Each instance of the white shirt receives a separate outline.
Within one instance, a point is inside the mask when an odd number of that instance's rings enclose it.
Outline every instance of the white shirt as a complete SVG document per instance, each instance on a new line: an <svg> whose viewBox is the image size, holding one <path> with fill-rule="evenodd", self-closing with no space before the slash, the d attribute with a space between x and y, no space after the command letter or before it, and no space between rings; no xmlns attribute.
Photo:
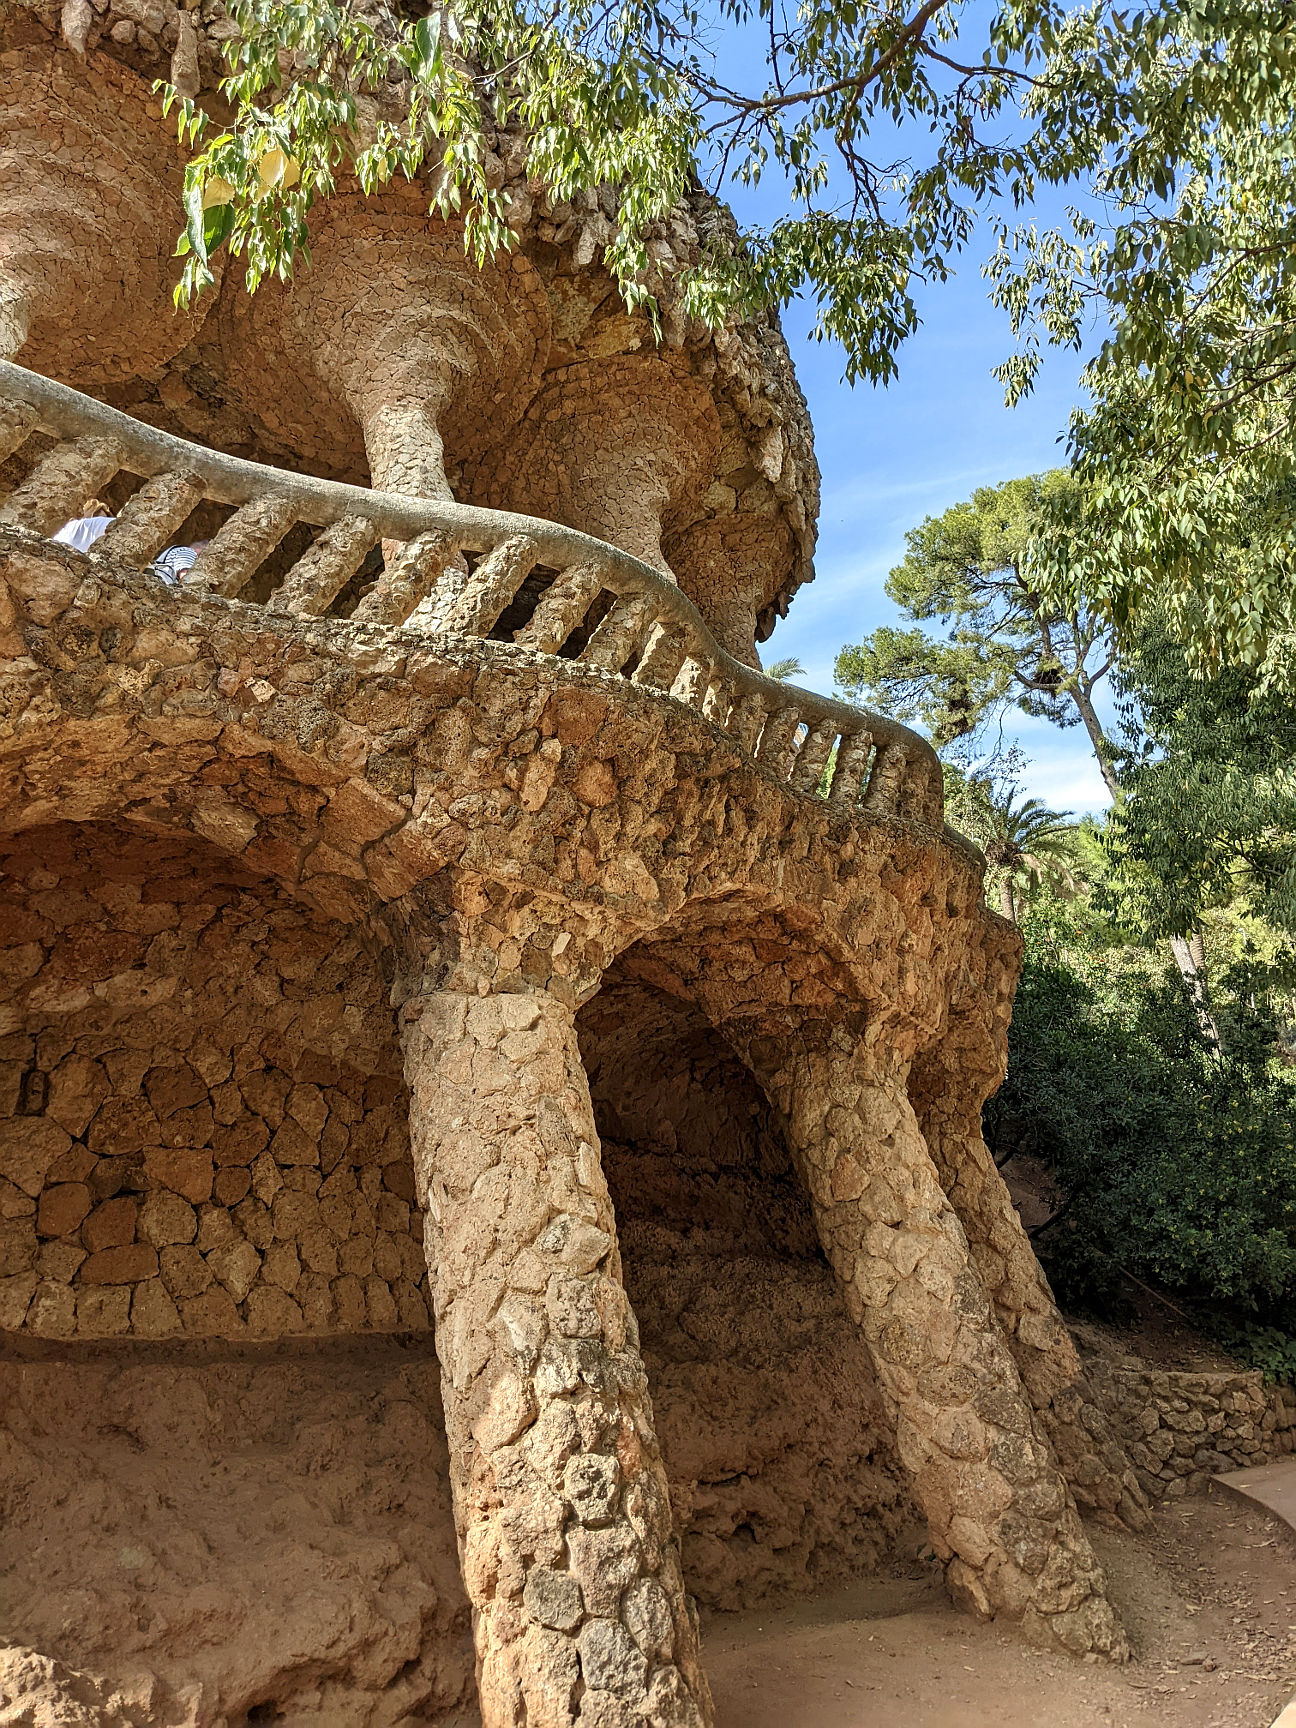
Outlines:
<svg viewBox="0 0 1296 1728"><path fill-rule="evenodd" d="M66 523L50 538L53 542L67 545L80 552L87 552L102 536L115 519L114 515L76 518Z"/></svg>

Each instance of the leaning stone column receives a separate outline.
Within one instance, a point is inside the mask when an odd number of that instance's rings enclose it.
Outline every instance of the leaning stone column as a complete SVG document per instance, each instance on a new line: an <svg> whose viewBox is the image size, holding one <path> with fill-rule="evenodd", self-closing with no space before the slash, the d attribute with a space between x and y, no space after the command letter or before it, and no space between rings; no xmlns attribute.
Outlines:
<svg viewBox="0 0 1296 1728"><path fill-rule="evenodd" d="M709 1693L699 1666L696 1615L684 1588L633 1314L623 1287L614 1221L571 1009L541 987L524 993L479 996L446 989L409 997L401 1013L416 1176L425 1211L461 1560L473 1611L483 1728L644 1728L700 1728L711 1720Z"/></svg>
<svg viewBox="0 0 1296 1728"><path fill-rule="evenodd" d="M1078 1503L1138 1531L1147 1525L1147 1503L1132 1465L1084 1373L1076 1348L1006 1186L981 1133L982 1106L1002 1081L1007 1059L1007 1030L1018 937L998 920L985 920L980 941L967 947L942 1041L915 1058L906 1087L942 1186L967 1236L971 1257L1036 1413Z"/></svg>
<svg viewBox="0 0 1296 1728"><path fill-rule="evenodd" d="M893 1052L840 1026L819 1026L794 1035L752 1039L744 1053L778 1109L809 1190L825 1250L843 1286L849 1310L870 1346L881 1386L895 1418L898 1447L955 1597L982 1615L1005 1613L1022 1621L1028 1632L1077 1652L1097 1651L1118 1660L1129 1654L1126 1639L1106 1599L1105 1582L1047 1442L1035 1425L1031 1406L970 1255L966 1236L939 1182L906 1092L906 1066Z"/></svg>
<svg viewBox="0 0 1296 1728"><path fill-rule="evenodd" d="M910 1092L941 1184L968 1237L970 1253L1033 1406L1077 1501L1091 1510L1113 1516L1137 1532L1148 1525L1147 1503L1135 1472L1085 1376L1078 1353L1006 1187L982 1137L978 1099L959 1095L953 1086L931 1093L932 1065L924 1064L917 1086L911 1079Z"/></svg>

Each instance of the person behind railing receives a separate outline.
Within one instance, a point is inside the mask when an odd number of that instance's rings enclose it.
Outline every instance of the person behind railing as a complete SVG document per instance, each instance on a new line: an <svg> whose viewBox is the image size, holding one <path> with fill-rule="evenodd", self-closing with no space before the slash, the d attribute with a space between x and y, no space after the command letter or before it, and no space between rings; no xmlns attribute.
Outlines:
<svg viewBox="0 0 1296 1728"><path fill-rule="evenodd" d="M181 578L195 563L200 553L209 543L205 538L186 545L173 545L158 554L152 562L150 568L165 581L172 585L180 585Z"/></svg>
<svg viewBox="0 0 1296 1728"><path fill-rule="evenodd" d="M81 514L67 522L50 538L55 543L63 544L83 553L88 551L102 536L115 519L108 506L102 500L91 498L83 504Z"/></svg>

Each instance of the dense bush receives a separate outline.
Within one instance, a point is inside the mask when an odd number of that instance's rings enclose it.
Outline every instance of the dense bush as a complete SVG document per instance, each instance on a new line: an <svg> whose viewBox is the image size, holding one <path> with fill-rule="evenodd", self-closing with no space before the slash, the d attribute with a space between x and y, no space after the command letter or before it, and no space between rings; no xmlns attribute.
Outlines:
<svg viewBox="0 0 1296 1728"><path fill-rule="evenodd" d="M1065 913L1045 907L1026 920L1027 957L1014 1011L1007 1082L986 1108L986 1136L998 1162L1022 1152L1045 1162L1065 1198L1034 1241L1062 1301L1116 1315L1129 1301L1131 1277L1165 1291L1216 1330L1282 1357L1296 1328L1296 1075L1284 1065L1265 1006L1267 979L1236 967L1229 978L1226 1050L1210 1047L1179 982L1148 961L1131 964L1128 950L1070 943Z"/></svg>

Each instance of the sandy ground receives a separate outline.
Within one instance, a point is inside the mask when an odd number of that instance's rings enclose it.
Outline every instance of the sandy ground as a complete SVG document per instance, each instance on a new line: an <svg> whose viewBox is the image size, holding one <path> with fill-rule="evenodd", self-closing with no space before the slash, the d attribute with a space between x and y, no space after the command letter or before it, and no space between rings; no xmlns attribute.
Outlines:
<svg viewBox="0 0 1296 1728"><path fill-rule="evenodd" d="M1267 1728L1296 1690L1296 1541L1285 1525L1229 1496L1214 1493L1164 1507L1150 1538L1091 1530L1138 1654L1123 1670L1037 1651L998 1626L979 1626L950 1608L929 1568L918 1561L895 1575L772 1612L707 1617L705 1659L717 1705L717 1728Z"/></svg>

